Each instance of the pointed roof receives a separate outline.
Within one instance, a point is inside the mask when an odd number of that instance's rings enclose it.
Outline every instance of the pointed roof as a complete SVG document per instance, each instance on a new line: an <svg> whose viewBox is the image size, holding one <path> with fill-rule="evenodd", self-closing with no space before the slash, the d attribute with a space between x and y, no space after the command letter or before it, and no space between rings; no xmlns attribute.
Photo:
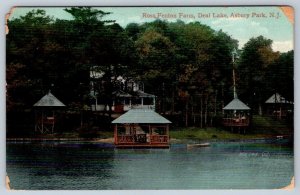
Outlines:
<svg viewBox="0 0 300 195"><path fill-rule="evenodd" d="M155 124L167 124L171 123L171 122L157 113L152 110L148 109L131 109L121 116L113 121L111 122L114 124L134 123Z"/></svg>
<svg viewBox="0 0 300 195"><path fill-rule="evenodd" d="M278 93L273 94L269 99L267 99L265 103L280 103L293 104L293 102L289 101L288 101Z"/></svg>
<svg viewBox="0 0 300 195"><path fill-rule="evenodd" d="M47 94L41 98L38 102L37 102L32 106L39 107L64 107L65 105L59 100L49 91L48 94Z"/></svg>
<svg viewBox="0 0 300 195"><path fill-rule="evenodd" d="M250 108L245 104L237 98L235 98L222 109L224 110L250 110Z"/></svg>

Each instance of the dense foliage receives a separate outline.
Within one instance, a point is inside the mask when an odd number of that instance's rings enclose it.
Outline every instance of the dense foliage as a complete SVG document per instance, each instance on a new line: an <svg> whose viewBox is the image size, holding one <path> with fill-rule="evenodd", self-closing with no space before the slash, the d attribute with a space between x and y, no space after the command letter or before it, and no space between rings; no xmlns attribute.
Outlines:
<svg viewBox="0 0 300 195"><path fill-rule="evenodd" d="M7 37L7 112L32 109L32 105L38 100L50 89L63 102L67 105L69 110L80 111L89 105L92 98L90 94L90 70L97 70L103 72L104 76L99 80L94 80L97 96L109 105L111 101L111 93L121 86L116 77L121 76L125 79L132 79L143 82L145 91L157 95L157 111L161 113L179 114L184 124L189 125L188 117L201 116L200 122L192 125L207 126L213 125L217 117L222 114L222 108L233 98L232 85L232 50L238 47L238 41L221 31L215 31L210 27L197 22L185 23L181 21L171 22L157 20L149 23L130 23L124 28L113 21L102 20L108 13L90 7L64 9L73 16L73 20L52 19L42 10L34 10L19 18L8 20L9 33ZM239 98L251 107L255 113L261 113L263 102L274 93L278 92L289 100L293 101L293 51L285 53L273 52L272 47L272 40L259 36L248 41L239 53L240 57L235 65L237 70L237 89Z"/></svg>

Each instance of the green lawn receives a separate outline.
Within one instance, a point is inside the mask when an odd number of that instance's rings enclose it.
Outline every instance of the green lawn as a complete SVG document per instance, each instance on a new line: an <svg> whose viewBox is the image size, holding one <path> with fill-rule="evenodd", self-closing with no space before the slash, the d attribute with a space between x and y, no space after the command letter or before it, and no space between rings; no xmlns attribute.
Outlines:
<svg viewBox="0 0 300 195"><path fill-rule="evenodd" d="M261 138L270 137L270 135L264 134L246 134L232 133L228 131L223 130L214 128L207 128L203 129L196 127L190 127L186 128L176 129L170 131L170 136L171 138L180 139L186 139L207 140L215 139L220 140L241 139L248 139Z"/></svg>
<svg viewBox="0 0 300 195"><path fill-rule="evenodd" d="M246 130L246 134L239 134L236 129L234 134L229 130L225 130L221 128L213 128L215 127L208 128L190 127L175 128L170 130L170 134L171 138L180 139L208 140L215 139L219 140L240 139L249 139L262 138L273 137L277 135L284 135L293 133L293 129L289 127L286 123L287 122L275 120L270 117L265 116L253 115L252 128Z"/></svg>
<svg viewBox="0 0 300 195"><path fill-rule="evenodd" d="M291 134L293 130L292 126L294 125L290 124L286 124L288 123L284 120L274 120L273 118L266 116L253 115L253 121L252 119L253 125L253 129L252 129L254 133L258 133L269 134Z"/></svg>

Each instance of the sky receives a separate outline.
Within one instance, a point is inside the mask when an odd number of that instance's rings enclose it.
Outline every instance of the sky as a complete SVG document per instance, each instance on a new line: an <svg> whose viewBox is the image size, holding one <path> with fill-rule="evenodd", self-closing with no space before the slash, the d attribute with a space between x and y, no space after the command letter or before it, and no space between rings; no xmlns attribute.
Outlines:
<svg viewBox="0 0 300 195"><path fill-rule="evenodd" d="M186 23L198 21L209 26L215 30L221 30L239 41L239 48L241 49L246 42L252 37L256 37L261 35L273 41L272 47L274 51L286 52L294 49L294 25L279 7L275 6L254 6L250 7L245 6L241 7L94 7L107 12L112 12L112 14L106 16L102 19L114 20L124 28L129 23L139 23L150 22L157 19L166 20L174 23L177 20L181 20ZM72 19L72 15L63 10L66 7L16 7L10 16L10 18L16 18L25 14L33 9L44 9L48 15L61 19Z"/></svg>

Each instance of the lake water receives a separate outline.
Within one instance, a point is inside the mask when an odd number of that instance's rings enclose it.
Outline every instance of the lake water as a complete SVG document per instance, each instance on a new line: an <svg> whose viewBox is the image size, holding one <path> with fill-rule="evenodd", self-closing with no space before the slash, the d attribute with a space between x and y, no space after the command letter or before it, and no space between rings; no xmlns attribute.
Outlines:
<svg viewBox="0 0 300 195"><path fill-rule="evenodd" d="M263 142L259 143L223 142L212 143L209 147L187 149L185 144L173 144L170 149L114 149L110 144L92 143L57 142L15 143L7 142L7 173L10 178L12 188L26 190L59 190L102 190L109 189L113 190L122 189L234 189L269 189L280 188L289 184L294 173L294 161L292 148Z"/></svg>

